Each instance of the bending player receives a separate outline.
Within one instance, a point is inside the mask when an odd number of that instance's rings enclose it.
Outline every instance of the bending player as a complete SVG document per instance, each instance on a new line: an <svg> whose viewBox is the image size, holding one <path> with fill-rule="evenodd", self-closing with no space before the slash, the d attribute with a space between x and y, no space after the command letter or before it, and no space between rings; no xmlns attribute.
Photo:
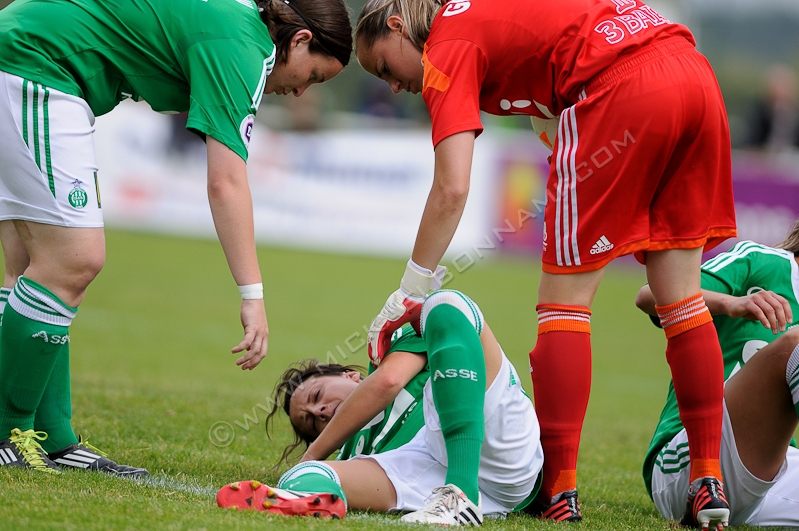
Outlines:
<svg viewBox="0 0 799 531"><path fill-rule="evenodd" d="M691 446L692 467L687 499L723 504L719 451L722 418L723 370L721 351L700 291L701 252L736 234L732 194L729 129L721 93L708 61L695 49L695 39L686 27L670 22L639 0L490 1L486 0L369 0L359 14L355 37L359 64L398 91L421 93L431 116L435 161L433 182L404 277L370 327L370 353L378 361L393 328L418 318L419 305L460 221L468 193L475 138L482 132L480 111L502 116L529 115L541 140L554 151L547 185L541 278L538 295L538 342L529 355L545 456L544 481L539 498L543 518L575 521L581 519L577 491L578 448L591 386L590 309L605 267L613 258L634 252L645 267L668 340L666 354ZM714 521L725 522L724 510L712 509ZM700 519L704 517L704 504L691 504Z"/></svg>
<svg viewBox="0 0 799 531"><path fill-rule="evenodd" d="M778 249L745 240L702 266L702 287L723 351L726 381L721 450L721 468L726 480L725 492L730 508L730 524L799 527L799 450L789 446L799 420L799 326L788 326L799 313L799 221ZM667 401L646 457L643 472L647 488L660 513L667 519L683 519L683 523L692 523L682 496L688 482L691 463L687 438L676 403L673 386L670 386ZM654 316L654 303L648 285L640 290L636 303L641 309Z"/></svg>
<svg viewBox="0 0 799 531"><path fill-rule="evenodd" d="M88 287L105 263L105 246L100 191L93 139L95 117L110 112L122 99L146 100L153 109L167 113L188 111L187 127L207 141L208 197L218 237L242 299L240 310L244 338L231 352L241 354L236 363L243 369L254 369L267 353L268 333L260 271L255 248L251 197L245 169L254 117L264 93L300 95L309 85L335 77L349 61L352 46L351 25L344 1L281 0L206 2L187 0L17 0L0 12L0 242L4 254L5 274L0 300L3 326L0 330L0 442L8 452L0 465L21 466L56 474L61 466L128 475L146 475L145 469L120 466L77 439L72 429L69 367L70 327Z"/></svg>
<svg viewBox="0 0 799 531"><path fill-rule="evenodd" d="M220 506L258 509L274 513L343 517L347 508L378 511L414 511L403 516L403 521L457 525L481 525L484 514L502 515L525 506L536 495L543 459L537 419L530 399L522 389L517 372L505 356L475 303L459 292L443 290L433 293L423 305L421 318L422 338L408 324L399 331L382 363L363 380L353 367L320 365L315 362L287 370L277 388L274 413L281 406L289 416L298 440L284 452L284 457L304 440L308 446L302 462L284 474L274 489L256 482L237 482L220 489L217 499ZM341 447L337 462L322 461Z"/></svg>

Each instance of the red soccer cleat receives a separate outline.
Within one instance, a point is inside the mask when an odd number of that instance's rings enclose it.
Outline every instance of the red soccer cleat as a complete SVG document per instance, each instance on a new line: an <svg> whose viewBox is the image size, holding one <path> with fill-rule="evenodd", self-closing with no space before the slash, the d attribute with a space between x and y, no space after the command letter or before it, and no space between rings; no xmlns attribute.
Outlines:
<svg viewBox="0 0 799 531"><path fill-rule="evenodd" d="M310 493L290 491L282 489L273 488L254 480L233 483L226 485L217 492L217 502L220 507L255 510L288 516L303 516L326 517L337 519L345 518L346 506L344 502L338 495L329 493Z"/></svg>
<svg viewBox="0 0 799 531"><path fill-rule="evenodd" d="M549 520L557 522L578 522L582 521L582 516L579 502L576 490L568 490L560 493L554 496L550 504L546 505L537 500L535 500L522 511L543 520Z"/></svg>
<svg viewBox="0 0 799 531"><path fill-rule="evenodd" d="M728 526L730 511L729 505L724 494L721 482L714 477L707 476L693 481L689 487L689 493L686 513L681 521L681 525L696 527L703 530L709 530L712 524L713 528L719 531Z"/></svg>

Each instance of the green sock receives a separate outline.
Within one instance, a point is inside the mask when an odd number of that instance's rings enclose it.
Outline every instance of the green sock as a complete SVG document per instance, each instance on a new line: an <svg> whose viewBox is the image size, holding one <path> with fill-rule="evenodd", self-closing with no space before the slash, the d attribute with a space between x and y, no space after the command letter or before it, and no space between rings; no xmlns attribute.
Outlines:
<svg viewBox="0 0 799 531"><path fill-rule="evenodd" d="M11 292L11 288L0 287L0 327L2 327L2 315L8 299L8 297Z"/></svg>
<svg viewBox="0 0 799 531"><path fill-rule="evenodd" d="M3 287L0 290L0 367L2 367L2 361L3 357L2 350L2 329L3 315L11 289ZM7 438L8 434L6 431L0 431L0 440ZM0 378L2 378L2 372L0 372Z"/></svg>
<svg viewBox="0 0 799 531"><path fill-rule="evenodd" d="M34 428L34 418L60 353L69 343L68 328L78 309L68 307L46 288L21 276L9 298L3 314L3 327L0 336L0 438L15 427L23 431Z"/></svg>
<svg viewBox="0 0 799 531"><path fill-rule="evenodd" d="M278 488L300 492L317 493L327 493L336 494L344 500L345 506L347 501L338 476L336 472L328 465L320 461L309 461L298 464L285 473L278 482Z"/></svg>
<svg viewBox="0 0 799 531"><path fill-rule="evenodd" d="M796 345L789 358L786 370L786 379L797 416L799 418L799 345Z"/></svg>
<svg viewBox="0 0 799 531"><path fill-rule="evenodd" d="M71 426L72 409L71 404L70 370L69 353L69 343L67 342L59 352L49 380L35 414L34 423L34 429L48 433L48 438L40 443L46 452L51 453L61 450L72 444L79 442Z"/></svg>
<svg viewBox="0 0 799 531"><path fill-rule="evenodd" d="M460 310L449 304L440 304L432 308L427 315L424 334L432 383L433 400L438 413L447 452L448 464L446 482L458 486L474 504L479 503L478 475L484 431L484 418L483 413L486 385L486 374L484 354L478 334L469 320Z"/></svg>

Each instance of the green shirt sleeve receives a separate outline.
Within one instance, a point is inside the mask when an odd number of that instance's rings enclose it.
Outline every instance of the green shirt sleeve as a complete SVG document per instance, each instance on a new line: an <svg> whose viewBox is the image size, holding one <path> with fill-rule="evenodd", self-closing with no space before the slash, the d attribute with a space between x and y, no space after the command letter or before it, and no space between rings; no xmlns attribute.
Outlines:
<svg viewBox="0 0 799 531"><path fill-rule="evenodd" d="M390 347L386 354L387 355L393 352L399 351L423 354L426 354L426 346L422 337L418 335L414 329L410 324L406 324L396 331L392 337L392 342Z"/></svg>
<svg viewBox="0 0 799 531"><path fill-rule="evenodd" d="M752 261L760 254L756 252L764 246L750 241L738 242L730 251L721 254L703 264L701 271L701 288L735 296L745 296L749 285L749 279L752 269Z"/></svg>
<svg viewBox="0 0 799 531"><path fill-rule="evenodd" d="M254 122L254 116L263 93L267 76L271 73L274 62L274 47L270 56L265 59L261 47L244 40L210 37L194 44L187 49L184 61L184 67L191 88L187 128L205 136L210 136L236 152L245 162L248 157L248 148Z"/></svg>

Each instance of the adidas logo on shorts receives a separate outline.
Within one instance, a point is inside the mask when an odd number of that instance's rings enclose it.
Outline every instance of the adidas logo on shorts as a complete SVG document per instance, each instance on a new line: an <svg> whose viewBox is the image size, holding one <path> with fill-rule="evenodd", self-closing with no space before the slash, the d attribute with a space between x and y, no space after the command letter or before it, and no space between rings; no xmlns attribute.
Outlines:
<svg viewBox="0 0 799 531"><path fill-rule="evenodd" d="M610 243L608 239L604 235L591 247L590 254L594 255L603 253L609 251L614 248L614 244Z"/></svg>

